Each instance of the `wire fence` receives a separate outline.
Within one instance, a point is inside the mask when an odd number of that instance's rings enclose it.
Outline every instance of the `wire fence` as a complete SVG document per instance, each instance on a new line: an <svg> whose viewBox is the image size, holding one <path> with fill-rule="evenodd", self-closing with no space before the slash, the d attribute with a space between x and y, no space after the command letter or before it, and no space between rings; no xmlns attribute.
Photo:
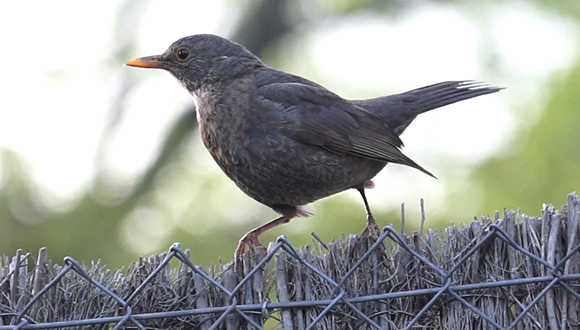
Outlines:
<svg viewBox="0 0 580 330"><path fill-rule="evenodd" d="M313 247L296 248L283 235L266 250L244 255L243 275L240 279L232 270L231 264L218 265L204 269L193 264L189 253L175 243L167 253L140 260L125 271L104 269L95 263L88 267L69 257L64 259L64 267L47 260L46 249L41 249L33 268L31 255L18 251L14 258L4 256L0 261L0 330L37 329L353 329L579 329L580 283L579 201L575 194L570 194L566 203L559 211L550 205L544 205L541 217L531 217L515 212L496 213L493 219L486 217L462 227L451 226L442 231L429 230L425 234L401 235L391 226L385 227L378 240L351 235L329 243L320 241Z"/></svg>

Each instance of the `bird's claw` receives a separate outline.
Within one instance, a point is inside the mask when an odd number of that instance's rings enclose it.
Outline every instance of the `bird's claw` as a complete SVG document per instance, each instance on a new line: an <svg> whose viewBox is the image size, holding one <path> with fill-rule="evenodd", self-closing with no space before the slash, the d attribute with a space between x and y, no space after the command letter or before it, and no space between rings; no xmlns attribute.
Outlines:
<svg viewBox="0 0 580 330"><path fill-rule="evenodd" d="M246 248L249 247L252 251L259 247L263 247L263 246L258 239L257 233L253 231L250 231L243 236L239 241L238 245L234 253L234 270L237 275L241 277L243 269L243 256L245 252L250 251Z"/></svg>
<svg viewBox="0 0 580 330"><path fill-rule="evenodd" d="M373 238L376 242L381 234L381 229L372 215L368 215L370 216L367 216L367 225L361 235L361 238Z"/></svg>

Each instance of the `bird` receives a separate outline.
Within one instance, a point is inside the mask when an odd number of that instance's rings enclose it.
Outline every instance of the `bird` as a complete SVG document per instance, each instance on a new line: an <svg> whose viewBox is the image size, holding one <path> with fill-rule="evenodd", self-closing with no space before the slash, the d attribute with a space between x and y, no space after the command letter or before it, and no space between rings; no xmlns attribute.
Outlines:
<svg viewBox="0 0 580 330"><path fill-rule="evenodd" d="M162 69L169 72L192 95L196 108L196 116L203 143L219 167L244 193L280 214L277 218L247 232L240 240L234 254L234 262L239 262L246 249L262 246L257 237L268 230L290 221L297 216L310 216L304 205L349 189L357 189L362 198L367 216L367 231L376 232L378 228L364 191L374 186L373 177L390 162L412 167L434 178L435 176L403 153L401 135L417 115L449 104L487 94L498 92L502 88L471 80L446 81L398 94L362 100L348 100L310 80L270 67L243 46L220 36L209 34L198 34L176 40L163 54L131 59L124 64L133 67Z"/></svg>

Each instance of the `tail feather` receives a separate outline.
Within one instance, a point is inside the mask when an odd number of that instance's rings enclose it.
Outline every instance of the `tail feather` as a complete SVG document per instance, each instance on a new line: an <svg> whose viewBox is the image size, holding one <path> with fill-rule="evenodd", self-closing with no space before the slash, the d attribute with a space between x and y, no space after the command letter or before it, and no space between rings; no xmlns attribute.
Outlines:
<svg viewBox="0 0 580 330"><path fill-rule="evenodd" d="M397 95L405 97L409 94L419 97L417 103L419 112L417 114L424 112L460 101L496 92L504 88L492 86L481 82L467 80L469 81L457 81L445 82L417 89Z"/></svg>
<svg viewBox="0 0 580 330"><path fill-rule="evenodd" d="M463 81L453 81L443 82L402 93L387 96L364 100L354 100L353 103L359 106L381 119L398 135L402 134L404 131L417 115L430 110L464 100L483 95L497 92L503 88L493 86L480 82L469 80Z"/></svg>

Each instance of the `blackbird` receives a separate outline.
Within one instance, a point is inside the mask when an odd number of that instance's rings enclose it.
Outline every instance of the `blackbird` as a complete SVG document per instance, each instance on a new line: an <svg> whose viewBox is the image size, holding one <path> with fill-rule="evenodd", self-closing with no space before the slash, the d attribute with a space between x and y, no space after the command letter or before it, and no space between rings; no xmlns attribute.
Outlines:
<svg viewBox="0 0 580 330"><path fill-rule="evenodd" d="M235 260L239 261L248 244L259 246L258 236L269 229L288 222L294 217L309 215L301 206L351 188L357 189L361 194L367 214L367 227L376 233L377 227L363 190L374 185L371 179L389 162L407 165L435 177L400 151L403 144L399 136L418 114L459 101L499 91L500 88L473 81L448 81L393 95L364 100L348 100L307 79L277 70L266 65L256 56L240 45L215 35L202 34L185 37L173 43L163 54L129 60L126 65L135 67L164 69L173 75L193 97L197 111L197 119L204 144L221 169L246 194L279 213L280 217L250 231L241 238L235 253Z"/></svg>

